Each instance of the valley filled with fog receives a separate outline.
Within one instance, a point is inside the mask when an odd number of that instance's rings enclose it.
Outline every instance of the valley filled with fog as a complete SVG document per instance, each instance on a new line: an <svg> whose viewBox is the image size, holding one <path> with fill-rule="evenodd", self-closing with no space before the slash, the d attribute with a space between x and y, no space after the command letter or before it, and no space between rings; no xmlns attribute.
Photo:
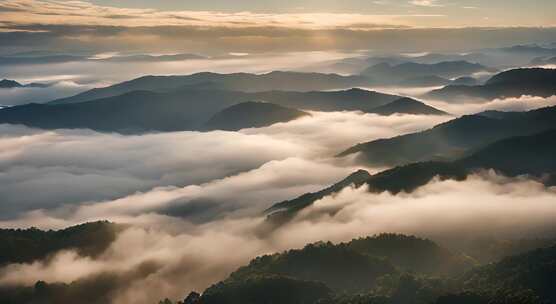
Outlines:
<svg viewBox="0 0 556 304"><path fill-rule="evenodd" d="M115 13L87 18L86 30L48 19L53 28L13 21L22 8L17 0L0 6L0 39L23 32L13 46L0 48L0 119L0 303L169 304L363 303L416 304L552 303L556 236L556 37L554 28L539 29L481 28L414 28L389 23L431 15L392 16L382 24L350 23L365 16L336 16L327 21L308 15L234 14L206 12L192 15L128 8L104 7L81 1L65 7L58 2L24 12L33 16L75 15L74 9ZM151 13L175 26L188 21L205 28L208 37L187 39L190 48L181 47L170 34L174 28L140 27L122 30L95 27L109 19L149 20ZM440 41L454 31L466 38L459 44L441 46ZM39 50L25 34L58 43L58 50L49 43ZM413 32L424 40L405 49L401 45ZM244 23L271 24L257 36L255 27L234 28ZM442 9L436 1L409 1L415 6ZM281 31L280 21L301 28ZM213 30L208 24L214 19L226 25ZM148 45L153 37L160 39L161 49ZM371 36L378 40L375 46L360 43ZM128 52L121 44L120 37L130 39ZM235 38L248 43L234 51ZM305 39L311 40L305 48L297 45ZM110 40L118 41L110 51L107 46Z"/></svg>

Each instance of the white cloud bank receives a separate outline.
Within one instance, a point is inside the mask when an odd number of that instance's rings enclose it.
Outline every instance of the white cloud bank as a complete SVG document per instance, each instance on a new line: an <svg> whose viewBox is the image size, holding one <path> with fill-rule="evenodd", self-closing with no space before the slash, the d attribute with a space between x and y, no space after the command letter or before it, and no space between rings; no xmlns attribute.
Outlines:
<svg viewBox="0 0 556 304"><path fill-rule="evenodd" d="M147 263L154 265L147 275L135 277L119 289L113 303L152 303L164 297L181 298L191 290L202 290L257 255L303 246L307 243L320 240L345 241L355 237L384 232L396 232L419 235L436 239L464 239L469 236L520 237L555 236L556 200L556 189L546 188L535 182L524 179L507 179L488 172L470 177L466 182L444 181L433 181L414 193L397 195L368 193L365 188L357 189L347 189L333 197L326 197L303 211L290 223L273 232L261 234L262 217L223 218L200 225L192 225L185 220L148 213L137 214L129 218L134 225L120 234L118 238L102 256L95 260L80 257L70 252L62 252L51 260L29 264L10 265L0 271L0 283L30 285L39 280L70 282L77 279L105 273L127 273Z"/></svg>
<svg viewBox="0 0 556 304"><path fill-rule="evenodd" d="M342 164L343 160L326 160L357 142L411 132L428 128L449 118L440 116L432 118L427 116L403 115L387 117L353 112L319 113L314 111L312 116L287 123L274 125L267 128L243 130L239 132L180 132L126 136L81 130L42 131L6 125L0 125L0 195L3 199L0 203L1 219L9 219L21 212L39 209L53 209L66 205L76 205L125 197L138 192L146 192L157 187L174 187L178 189L189 186L188 191L219 180L245 172L258 170L268 176L282 174L289 177L288 172L294 173L301 169L319 171L315 166L322 166L323 174L307 181L295 180L299 187L296 193L330 184L350 172L350 165Z"/></svg>
<svg viewBox="0 0 556 304"><path fill-rule="evenodd" d="M439 240L456 239L461 240L470 235L508 238L556 236L556 190L523 178L509 179L487 172L472 176L465 182L435 180L411 194L369 194L365 188L344 190L340 194L322 199L300 213L288 224L272 231L263 228L264 217L259 213L270 204L325 187L357 169L350 161L330 157L355 143L425 129L451 118L408 115L382 116L352 112L322 113L313 111L312 116L259 129L245 129L238 132L183 132L126 136L79 130L43 131L8 125L0 125L0 186L2 217L0 227L21 227L60 228L88 221L105 219L130 225L102 255L94 259L81 257L70 251L61 252L49 259L29 264L13 264L0 269L0 285L32 285L38 280L65 282L95 278L103 274L118 274L126 279L114 289L113 304L152 303L166 297L181 298L191 290L200 291L258 255L302 246L307 243L321 240L346 241L351 238L384 232L414 234Z"/></svg>
<svg viewBox="0 0 556 304"><path fill-rule="evenodd" d="M518 111L518 112L531 110L545 107L556 106L556 96L546 98L531 96L522 96L518 98L495 99L490 101L478 101L470 100L470 102L464 103L459 102L455 103L435 100L430 100L424 101L430 105L438 108L455 115L461 115L472 114L484 111L492 110L505 111Z"/></svg>

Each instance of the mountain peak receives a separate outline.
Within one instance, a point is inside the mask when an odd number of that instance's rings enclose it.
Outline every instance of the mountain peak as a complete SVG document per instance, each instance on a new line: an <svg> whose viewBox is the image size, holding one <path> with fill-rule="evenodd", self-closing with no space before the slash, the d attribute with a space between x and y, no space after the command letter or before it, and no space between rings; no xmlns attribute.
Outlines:
<svg viewBox="0 0 556 304"><path fill-rule="evenodd" d="M486 82L486 85L498 85L503 84L508 85L516 83L534 83L537 85L549 83L556 84L556 70L551 69L537 68L519 68L502 72L496 75L495 75Z"/></svg>
<svg viewBox="0 0 556 304"><path fill-rule="evenodd" d="M23 85L16 81L14 80L4 79L0 81L0 88L12 88L23 87Z"/></svg>
<svg viewBox="0 0 556 304"><path fill-rule="evenodd" d="M448 115L448 113L427 105L421 102L411 98L407 97L402 97L387 104L376 108L370 112L382 115L403 114L430 115Z"/></svg>
<svg viewBox="0 0 556 304"><path fill-rule="evenodd" d="M259 101L249 101L233 105L217 113L205 124L205 128L209 130L220 130L235 131L246 128L261 127L268 126L280 122L287 122L304 116L308 116L311 114L299 110L285 107L275 104Z"/></svg>

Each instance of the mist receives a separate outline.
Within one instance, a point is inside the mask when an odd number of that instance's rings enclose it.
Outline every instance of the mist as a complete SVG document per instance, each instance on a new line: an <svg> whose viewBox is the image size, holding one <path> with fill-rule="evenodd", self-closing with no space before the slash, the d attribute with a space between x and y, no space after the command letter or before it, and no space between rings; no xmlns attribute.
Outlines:
<svg viewBox="0 0 556 304"><path fill-rule="evenodd" d="M25 87L6 89L0 89L0 106L13 106L31 103L44 103L59 98L74 95L86 90L94 88L96 84L80 84L73 81L61 81L43 88L33 87Z"/></svg>
<svg viewBox="0 0 556 304"><path fill-rule="evenodd" d="M349 52L333 51L318 51L314 52L295 52L252 54L235 54L204 59L195 59L179 61L155 62L144 61L126 62L114 62L98 60L93 60L25 65L10 65L2 66L0 73L0 78L12 79L24 84L35 82L53 85L46 88L26 88L0 89L0 105L16 105L33 102L38 103L43 103L59 98L67 97L94 88L103 87L143 76L148 72L149 75L186 75L201 72L232 73L240 72L253 73L266 73L277 70L286 71L293 71L304 70L306 66L326 61L334 61L353 55ZM98 71L103 71L102 75L98 75Z"/></svg>
<svg viewBox="0 0 556 304"><path fill-rule="evenodd" d="M556 52L556 0L539 2L459 0L227 1L0 0L0 81L0 115L7 124L0 124L0 271L0 304L38 302L129 304L181 303L193 291L202 293L215 284L219 285L187 304L227 302L318 303L386 302L391 303L500 302L556 302L556 292L549 288L556 269L556 246L556 233L556 164L551 157L556 149L556 94L554 67ZM345 246L317 245L276 258L260 259L225 282L239 268L261 255L280 253L322 241L336 244L374 236ZM504 115L499 124L479 117L462 117L488 111L527 111L547 107L554 108L517 115ZM535 95L487 100L490 96L517 96L524 93ZM522 254L526 257L507 263L501 259ZM440 89L450 85L482 87ZM262 126L231 131L236 126ZM230 74L219 78L205 73Z"/></svg>
<svg viewBox="0 0 556 304"><path fill-rule="evenodd" d="M278 252L321 240L339 242L384 232L411 234L429 238L449 246L470 236L512 239L556 236L556 228L552 220L556 214L556 188L548 188L526 177L507 178L488 171L479 172L462 182L434 180L411 194L369 193L366 188L348 188L335 195L321 199L299 213L288 223L269 231L263 211L275 203L325 188L361 168L353 159L332 157L356 143L424 130L454 117L449 116L398 115L384 116L355 112L311 112L311 116L262 128L244 129L237 132L173 132L127 136L83 130L59 130L47 131L12 125L0 125L0 193L2 197L0 227L58 229L90 221L105 220L127 225L105 252L95 258L79 256L75 251L62 251L44 260L28 264L11 264L0 269L0 286L31 286L38 280L69 283L86 280L92 284L111 284L110 296L114 303L153 303L165 297L181 299L191 290L202 291L257 255ZM426 102L455 114L463 114L488 109L521 110L553 104L554 98L523 97L482 103L455 104ZM373 173L386 168L363 168Z"/></svg>
<svg viewBox="0 0 556 304"><path fill-rule="evenodd" d="M133 277L116 289L114 303L151 303L165 297L182 298L191 290L202 290L211 284L226 277L229 273L255 256L300 247L307 243L323 240L338 242L347 241L353 238L385 232L396 232L427 237L446 243L481 237L515 238L545 236L554 236L556 232L553 219L556 214L556 188L549 188L523 177L509 179L487 171L470 176L465 182L434 180L414 193L395 195L386 193L372 194L363 187L358 189L348 188L336 195L324 198L301 212L289 223L273 231L260 230L265 221L263 216L222 218L193 226L189 220L142 211L128 217L123 221L132 225L120 233L116 241L98 259L82 258L71 252L61 252L51 259L30 264L8 265L0 271L0 283L30 285L40 279L50 281L71 282L79 279L101 277L101 273L118 273L122 275L147 264L151 265L147 275ZM97 203L82 210L82 220L95 217L94 206L111 203Z"/></svg>
<svg viewBox="0 0 556 304"><path fill-rule="evenodd" d="M418 131L450 119L446 116L395 115L385 116L355 112L311 112L311 116L258 129L244 129L237 132L188 132L158 133L129 136L102 133L86 130L61 130L47 131L12 125L0 125L0 185L2 217L0 227L58 229L90 221L103 220L129 225L105 253L96 259L82 257L71 251L60 252L53 257L30 264L12 264L0 270L0 285L33 285L37 278L50 282L69 282L83 280L102 283L109 277L114 281L114 303L153 303L166 296L180 299L189 289L202 290L256 255L285 249L292 244L274 241L264 228L263 210L277 202L326 187L361 167L348 158L332 157L355 142ZM232 244L245 244L232 253L226 253ZM373 173L385 168L365 168Z"/></svg>
<svg viewBox="0 0 556 304"><path fill-rule="evenodd" d="M468 102L460 103L453 103L445 101L433 100L425 100L430 105L442 109L447 112L456 115L464 115L473 114L485 111L494 110L511 112L512 111L516 111L518 112L531 110L545 107L554 106L556 105L556 96L552 96L547 98L532 96L522 96L518 98L514 98L496 99L488 101L481 101L469 100Z"/></svg>
<svg viewBox="0 0 556 304"><path fill-rule="evenodd" d="M312 112L312 116L259 129L245 129L238 132L186 132L158 133L130 136L101 133L85 130L65 130L45 131L18 126L0 125L0 195L3 199L0 205L1 214L0 219L8 219L22 212L38 209L51 209L66 205L78 205L96 201L111 200L160 187L173 187L198 186L258 169L264 171L270 166L281 169L269 170L267 174L279 175L284 172L285 178L292 177L288 173L306 169L319 170L315 166L322 164L323 172L329 172L328 167L336 168L333 174L321 174L317 180L309 178L305 181L291 178L291 183L298 183L299 189L288 194L302 193L310 188L314 190L334 182L350 172L350 165L332 157L356 142L408 133L429 128L450 118L446 116L433 117L412 115L381 116L354 112L336 112L332 113ZM273 200L287 198L283 194ZM274 201L269 198L266 204L270 204Z"/></svg>

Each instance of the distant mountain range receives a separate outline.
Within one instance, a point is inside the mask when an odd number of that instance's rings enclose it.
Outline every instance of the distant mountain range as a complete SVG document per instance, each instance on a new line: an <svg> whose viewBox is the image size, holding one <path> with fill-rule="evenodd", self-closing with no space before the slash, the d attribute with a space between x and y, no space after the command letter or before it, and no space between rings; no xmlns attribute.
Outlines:
<svg viewBox="0 0 556 304"><path fill-rule="evenodd" d="M556 107L549 107L525 112L506 113L498 112L498 117L494 117L492 112L481 113L474 115L467 115L436 126L425 131L399 136L387 139L381 139L359 144L339 154L340 157L355 153L360 153L360 159L368 164L377 165L401 165L414 162L433 160L452 160L481 147L501 139L513 136L529 135L551 129L556 128Z"/></svg>
<svg viewBox="0 0 556 304"><path fill-rule="evenodd" d="M532 66L539 65L556 65L556 57L547 57L549 58L543 57L539 57L532 60L530 65L534 65Z"/></svg>
<svg viewBox="0 0 556 304"><path fill-rule="evenodd" d="M7 108L0 110L0 123L22 124L28 126L46 129L69 128L87 128L99 131L127 133L139 133L149 131L169 131L204 130L205 124L212 116L228 107L250 100L264 101L295 109L322 111L360 111L368 113L382 112L382 114L394 112L404 112L428 114L441 112L416 101L399 102L383 108L378 108L401 98L400 96L386 94L358 89L324 92L294 92L276 91L249 93L235 91L183 89L166 93L160 93L148 91L133 91L116 96L83 102L69 103L29 104ZM264 121L266 126L274 121L268 116L259 118L258 125ZM240 107L239 109L245 110L250 107Z"/></svg>
<svg viewBox="0 0 556 304"><path fill-rule="evenodd" d="M50 86L49 84L35 83L31 83L24 85L14 80L4 79L0 81L0 89L22 88L44 88Z"/></svg>
<svg viewBox="0 0 556 304"><path fill-rule="evenodd" d="M0 88L13 88L24 87L21 84L13 80L4 79L0 81Z"/></svg>
<svg viewBox="0 0 556 304"><path fill-rule="evenodd" d="M428 97L449 100L455 100L463 98L474 98L489 99L515 97L519 97L525 95L545 97L556 95L556 70L552 69L532 68L527 69L515 69L503 72L496 75L491 78L483 85L472 86L460 85L450 85L440 89L432 91L426 94Z"/></svg>
<svg viewBox="0 0 556 304"><path fill-rule="evenodd" d="M60 104L75 103L110 97L116 96L139 90L144 90L163 93L180 89L193 89L230 90L246 92L276 91L313 91L339 89L354 87L365 86L369 84L368 79L361 76L342 76L334 74L285 72L278 71L265 74L250 74L246 73L220 74L206 72L183 76L145 76L104 88L96 88L71 97L55 100L50 104Z"/></svg>
<svg viewBox="0 0 556 304"><path fill-rule="evenodd" d="M279 122L287 122L305 116L310 116L309 113L294 109L270 103L260 102L255 102L251 101L234 105L223 110L214 115L203 127L207 130L222 130L235 131L246 128L254 128L267 126Z"/></svg>
<svg viewBox="0 0 556 304"><path fill-rule="evenodd" d="M450 85L464 85L468 86L475 85L479 84L479 80L473 77L469 76L464 76L451 80L443 77L426 75L406 79L402 80L396 83L385 84L387 85L397 87L395 86L408 87L438 87Z"/></svg>
<svg viewBox="0 0 556 304"><path fill-rule="evenodd" d="M452 83L452 81L448 79L442 77L430 75L424 76L419 76L402 80L398 84L405 87L425 87L444 86Z"/></svg>
<svg viewBox="0 0 556 304"><path fill-rule="evenodd" d="M367 68L379 64L386 63L392 65L398 65L406 63L431 64L436 64L442 62L464 61L489 65L492 63L492 57L478 52L471 52L473 53L461 54L456 53L452 54L430 53L415 55L398 55L362 57L352 57L339 60L329 65L330 70L336 70L344 73L353 74L358 74Z"/></svg>
<svg viewBox="0 0 556 304"><path fill-rule="evenodd" d="M413 54L387 55L389 56L382 55L367 57L356 57L348 58L337 61L330 65L330 70L336 70L343 73L356 74L363 72L366 68L385 63L394 66L407 63L426 64L430 65L445 62L452 62L463 61L480 64L484 66L493 67L501 69L505 69L527 65L535 58L541 57L544 58L556 56L556 47L553 45L542 46L533 44L531 45L518 45L509 47L475 50L465 53L455 53L449 54L435 53ZM414 77L406 77L410 79Z"/></svg>
<svg viewBox="0 0 556 304"><path fill-rule="evenodd" d="M394 65L387 63L382 63L369 67L360 74L365 76L370 77L375 81L387 83L397 82L398 83L410 82L420 78L424 81L428 78L430 82L432 78L437 84L440 79L434 77L447 78L451 78L471 75L480 72L496 72L496 70L479 64L462 61L448 61L431 64L426 64L410 62Z"/></svg>
<svg viewBox="0 0 556 304"><path fill-rule="evenodd" d="M549 48L534 44L529 44L531 45L518 45L504 48L500 48L499 50L507 53L521 54L541 56L545 56L556 55L556 48Z"/></svg>

